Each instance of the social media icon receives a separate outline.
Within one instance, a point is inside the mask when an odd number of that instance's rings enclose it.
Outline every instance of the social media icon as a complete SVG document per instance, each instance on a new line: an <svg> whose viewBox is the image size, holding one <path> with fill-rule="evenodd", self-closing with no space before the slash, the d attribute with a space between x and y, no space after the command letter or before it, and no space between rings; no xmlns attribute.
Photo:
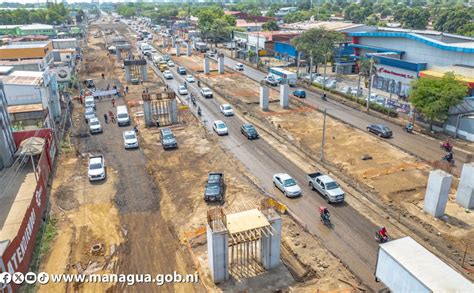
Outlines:
<svg viewBox="0 0 474 293"><path fill-rule="evenodd" d="M49 275L45 272L41 272L39 273L38 273L37 277L37 281L41 284L47 284L49 281Z"/></svg>
<svg viewBox="0 0 474 293"><path fill-rule="evenodd" d="M0 274L0 289L2 289L6 288L9 283L11 282L12 278L11 274L7 272L4 272Z"/></svg>
<svg viewBox="0 0 474 293"><path fill-rule="evenodd" d="M32 272L29 272L25 274L25 282L28 284L32 284L36 283L36 274Z"/></svg>
<svg viewBox="0 0 474 293"><path fill-rule="evenodd" d="M22 284L24 280L24 276L23 273L19 272L15 272L12 277L13 282L16 284Z"/></svg>

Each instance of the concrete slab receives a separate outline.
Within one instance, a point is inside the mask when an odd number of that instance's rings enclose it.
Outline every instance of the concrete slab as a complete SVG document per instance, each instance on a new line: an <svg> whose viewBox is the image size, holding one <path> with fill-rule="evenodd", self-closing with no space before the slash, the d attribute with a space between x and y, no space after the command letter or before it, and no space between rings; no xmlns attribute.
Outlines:
<svg viewBox="0 0 474 293"><path fill-rule="evenodd" d="M232 234L249 230L261 228L266 226L270 226L269 222L263 213L257 209L253 209L233 214L226 215L226 226L230 234Z"/></svg>

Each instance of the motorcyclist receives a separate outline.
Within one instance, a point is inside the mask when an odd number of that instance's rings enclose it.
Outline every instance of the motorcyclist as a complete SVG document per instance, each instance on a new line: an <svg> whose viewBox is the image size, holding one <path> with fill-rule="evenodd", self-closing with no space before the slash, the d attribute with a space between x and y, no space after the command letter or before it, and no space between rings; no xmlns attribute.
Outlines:
<svg viewBox="0 0 474 293"><path fill-rule="evenodd" d="M388 236L386 228L383 226L378 230L377 234L379 241L382 242L382 243L387 241L388 240Z"/></svg>
<svg viewBox="0 0 474 293"><path fill-rule="evenodd" d="M201 109L202 108L198 107L197 113L200 117L201 115Z"/></svg>
<svg viewBox="0 0 474 293"><path fill-rule="evenodd" d="M444 160L450 163L453 161L454 157L453 152L449 151L443 158L443 160Z"/></svg>
<svg viewBox="0 0 474 293"><path fill-rule="evenodd" d="M408 132L412 132L413 130L413 126L414 128L413 123L412 124L411 122L407 124L406 127L406 131Z"/></svg>
<svg viewBox="0 0 474 293"><path fill-rule="evenodd" d="M187 82L185 80L184 85L184 86L187 90Z"/></svg>
<svg viewBox="0 0 474 293"><path fill-rule="evenodd" d="M322 100L326 101L327 99L327 95L324 93L321 98Z"/></svg>
<svg viewBox="0 0 474 293"><path fill-rule="evenodd" d="M139 131L138 129L138 126L135 125L133 130L134 130L137 135Z"/></svg>
<svg viewBox="0 0 474 293"><path fill-rule="evenodd" d="M325 207L320 207L320 212L321 218L324 222L328 222L330 219L330 215L329 210Z"/></svg>
<svg viewBox="0 0 474 293"><path fill-rule="evenodd" d="M442 145L442 146L446 151L451 152L453 148L453 147L449 140L447 140L443 142Z"/></svg>

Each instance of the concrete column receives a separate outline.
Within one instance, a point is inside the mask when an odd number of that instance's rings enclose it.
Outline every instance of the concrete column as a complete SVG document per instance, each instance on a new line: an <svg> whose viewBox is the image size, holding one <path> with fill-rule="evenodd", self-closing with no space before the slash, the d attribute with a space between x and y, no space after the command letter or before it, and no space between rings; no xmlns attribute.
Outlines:
<svg viewBox="0 0 474 293"><path fill-rule="evenodd" d="M167 37L162 37L162 42L163 48L166 48L167 46Z"/></svg>
<svg viewBox="0 0 474 293"><path fill-rule="evenodd" d="M131 75L130 66L125 66L125 77L126 81L130 82L131 80Z"/></svg>
<svg viewBox="0 0 474 293"><path fill-rule="evenodd" d="M228 235L226 230L221 232L214 232L208 224L207 226L207 238L208 260L209 269L214 283L220 283L225 281L229 279L228 243Z"/></svg>
<svg viewBox="0 0 474 293"><path fill-rule="evenodd" d="M260 107L263 111L267 111L269 108L269 88L266 86L260 86Z"/></svg>
<svg viewBox="0 0 474 293"><path fill-rule="evenodd" d="M441 170L437 169L430 172L425 197L423 210L427 213L437 218L443 216L444 214L453 177L449 174Z"/></svg>
<svg viewBox="0 0 474 293"><path fill-rule="evenodd" d="M180 44L176 44L175 47L176 52L176 56L179 57L180 55Z"/></svg>
<svg viewBox="0 0 474 293"><path fill-rule="evenodd" d="M273 235L267 236L262 235L260 248L261 250L261 262L265 269L269 270L276 267L280 264L280 255L281 235L282 219L275 213L274 217L269 219L270 224L274 228Z"/></svg>
<svg viewBox="0 0 474 293"><path fill-rule="evenodd" d="M218 57L218 70L219 74L224 74L224 57L223 55Z"/></svg>
<svg viewBox="0 0 474 293"><path fill-rule="evenodd" d="M148 126L150 126L152 123L151 117L152 117L151 113L151 109L150 102L146 101L144 101L143 105L145 125Z"/></svg>
<svg viewBox="0 0 474 293"><path fill-rule="evenodd" d="M117 49L116 52L117 60L121 61L120 60L122 59L121 54L122 53L121 50Z"/></svg>
<svg viewBox="0 0 474 293"><path fill-rule="evenodd" d="M464 164L462 169L461 176L456 195L456 202L461 206L466 209L474 209L474 163L470 163L468 164Z"/></svg>
<svg viewBox="0 0 474 293"><path fill-rule="evenodd" d="M186 43L187 52L187 56L191 56L192 54L192 47L189 41Z"/></svg>
<svg viewBox="0 0 474 293"><path fill-rule="evenodd" d="M204 72L205 74L209 74L210 73L209 62L209 58L205 57L204 60Z"/></svg>
<svg viewBox="0 0 474 293"><path fill-rule="evenodd" d="M176 99L174 99L170 101L170 106L169 104L170 112L170 120L172 124L176 124L180 121L178 121L178 116L177 103Z"/></svg>
<svg viewBox="0 0 474 293"><path fill-rule="evenodd" d="M176 43L176 39L173 35L173 37L171 37L172 47L175 47Z"/></svg>
<svg viewBox="0 0 474 293"><path fill-rule="evenodd" d="M288 108L289 106L289 88L288 84L281 84L280 87L280 106L283 108Z"/></svg>
<svg viewBox="0 0 474 293"><path fill-rule="evenodd" d="M143 81L147 81L148 80L147 71L147 66L145 65L141 65L140 68L140 70L142 78Z"/></svg>

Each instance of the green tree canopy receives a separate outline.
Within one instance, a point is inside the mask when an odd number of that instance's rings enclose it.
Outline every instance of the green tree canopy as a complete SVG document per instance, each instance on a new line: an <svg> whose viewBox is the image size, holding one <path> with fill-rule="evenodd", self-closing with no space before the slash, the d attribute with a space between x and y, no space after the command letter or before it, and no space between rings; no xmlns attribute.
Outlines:
<svg viewBox="0 0 474 293"><path fill-rule="evenodd" d="M428 11L425 9L417 7L416 7L412 9L408 9L403 13L401 21L404 28L414 29L418 29L422 30L427 28L426 27L428 23L430 15Z"/></svg>
<svg viewBox="0 0 474 293"><path fill-rule="evenodd" d="M278 31L279 29L279 27L276 21L270 21L268 22L267 22L262 25L262 29L265 31Z"/></svg>
<svg viewBox="0 0 474 293"><path fill-rule="evenodd" d="M343 40L344 38L343 34L332 30L328 30L324 28L314 28L306 31L299 36L292 39L292 43L294 44L298 51L305 53L308 57L313 57L313 61L320 63L324 61L325 57L329 57L328 59L332 56L336 43Z"/></svg>
<svg viewBox="0 0 474 293"><path fill-rule="evenodd" d="M445 74L442 78L429 78L425 77L414 80L411 84L411 88L409 96L409 100L415 108L432 121L437 121L444 122L448 117L448 112L450 107L459 104L468 93L468 88L466 84L456 78L455 74L451 72Z"/></svg>

